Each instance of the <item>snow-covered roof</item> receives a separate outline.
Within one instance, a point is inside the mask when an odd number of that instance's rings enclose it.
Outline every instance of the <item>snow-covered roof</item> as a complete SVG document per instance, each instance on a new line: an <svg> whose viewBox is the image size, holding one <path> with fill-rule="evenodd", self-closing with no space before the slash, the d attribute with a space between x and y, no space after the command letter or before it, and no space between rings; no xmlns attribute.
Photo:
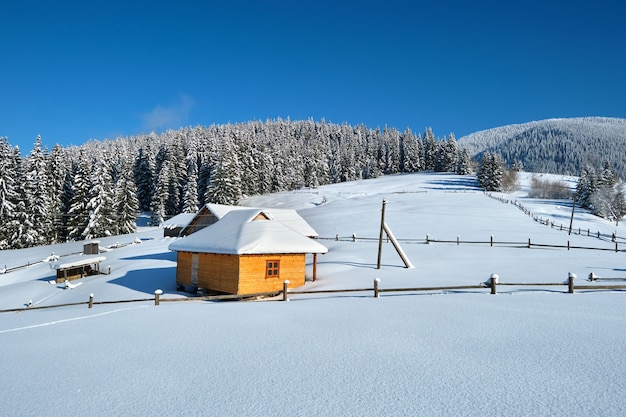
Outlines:
<svg viewBox="0 0 626 417"><path fill-rule="evenodd" d="M206 209L219 220L232 211L237 211L254 209L261 210L274 220L279 221L288 227L300 233L305 236L312 237L318 237L318 233L293 209L283 209L236 206L210 203L203 206L183 227L183 234L184 236L195 232L187 229L191 228L197 231L207 226L200 221L195 227L196 219L206 215Z"/></svg>
<svg viewBox="0 0 626 417"><path fill-rule="evenodd" d="M239 209L229 211L220 221L169 245L169 250L208 253L237 254L307 253L327 253L327 248L299 232L294 230L275 218L273 211L257 209Z"/></svg>
<svg viewBox="0 0 626 417"><path fill-rule="evenodd" d="M50 269L65 269L83 266L88 265L96 264L106 260L106 257L98 256L72 255L74 256L70 256L64 257L58 261L50 264Z"/></svg>
<svg viewBox="0 0 626 417"><path fill-rule="evenodd" d="M249 207L237 206L218 204L213 203L209 203L204 206L219 219L223 217L231 211L236 210L247 210L251 208Z"/></svg>
<svg viewBox="0 0 626 417"><path fill-rule="evenodd" d="M227 214L232 211L250 210L251 209L261 210L273 220L279 221L288 227L300 233L305 236L312 237L318 237L318 233L293 209L262 208L254 207L249 207L226 205L209 203L205 207L209 210L219 219L223 218Z"/></svg>
<svg viewBox="0 0 626 417"><path fill-rule="evenodd" d="M179 227L183 227L187 226L196 215L196 213L181 213L167 220L160 224L160 228L169 229L173 229Z"/></svg>

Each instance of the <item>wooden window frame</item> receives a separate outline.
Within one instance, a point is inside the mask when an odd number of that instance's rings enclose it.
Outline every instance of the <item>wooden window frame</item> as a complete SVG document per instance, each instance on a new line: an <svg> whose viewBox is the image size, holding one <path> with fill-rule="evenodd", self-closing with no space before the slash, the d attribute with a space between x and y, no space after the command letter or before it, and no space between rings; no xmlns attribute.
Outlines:
<svg viewBox="0 0 626 417"><path fill-rule="evenodd" d="M266 263L265 274L265 278L268 279L275 278L279 278L280 276L280 261L278 260L267 260Z"/></svg>

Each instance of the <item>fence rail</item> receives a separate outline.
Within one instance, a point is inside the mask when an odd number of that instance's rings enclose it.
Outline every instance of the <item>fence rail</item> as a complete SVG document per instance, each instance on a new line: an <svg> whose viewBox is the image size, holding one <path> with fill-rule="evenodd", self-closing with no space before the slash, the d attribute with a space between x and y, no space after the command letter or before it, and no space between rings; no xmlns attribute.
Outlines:
<svg viewBox="0 0 626 417"><path fill-rule="evenodd" d="M619 242L615 241L613 247L602 247L582 246L572 245L569 240L564 244L559 245L555 244L549 244L532 242L530 237L527 241L495 241L493 235L489 237L489 240L463 240L458 235L455 240L445 239L434 239L427 235L424 239L414 238L401 238L397 239L399 242L407 244L435 244L439 243L444 244L467 245L488 245L491 247L504 246L522 248L549 248L573 250L573 249L582 250L608 251L617 252L626 252L626 248L622 250L619 246ZM316 238L320 240L331 240L347 242L377 242L380 238L366 237L357 237L355 233L351 236L346 236L340 237L338 234L335 238L323 237Z"/></svg>
<svg viewBox="0 0 626 417"><path fill-rule="evenodd" d="M487 281L474 285L445 286L411 287L380 288L380 279L376 278L373 287L363 288L332 289L318 290L288 290L289 281L283 282L283 289L278 291L244 294L209 295L192 297L161 298L162 290L155 290L154 297L138 299L98 301L94 300L94 295L90 294L88 301L44 306L30 306L26 307L0 310L0 313L21 312L31 310L38 310L62 307L86 305L91 309L95 305L143 302L153 302L158 306L162 302L214 301L235 300L246 300L263 298L273 300L282 295L282 301L289 301L289 296L298 295L334 294L362 292L371 292L375 298L379 298L382 293L442 292L472 290L488 290L495 295L499 286L534 287L552 286L559 287L566 286L565 293L573 294L578 290L591 291L596 290L621 291L626 290L626 285L575 285L574 281L576 278L576 274L568 274L568 279L564 282L535 282L531 283L500 282L497 274L493 274ZM603 279L591 273L587 281L597 281ZM626 278L603 278L607 280L626 280Z"/></svg>

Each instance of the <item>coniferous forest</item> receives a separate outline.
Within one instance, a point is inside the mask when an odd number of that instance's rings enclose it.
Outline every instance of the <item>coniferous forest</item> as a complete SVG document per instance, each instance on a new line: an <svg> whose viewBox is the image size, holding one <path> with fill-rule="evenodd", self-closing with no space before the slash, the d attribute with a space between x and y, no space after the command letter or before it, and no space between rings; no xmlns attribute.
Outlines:
<svg viewBox="0 0 626 417"><path fill-rule="evenodd" d="M0 138L0 225L0 249L21 248L135 232L137 212L152 212L152 224L158 224L167 218L182 212L195 212L205 203L235 204L244 196L291 190L359 179L375 178L381 175L430 170L467 174L471 172L471 158L467 150L460 150L452 133L446 138L436 138L430 128L421 134L407 129L401 132L395 128L371 129L362 125L336 124L313 120L297 121L279 119L265 122L260 121L204 127L193 127L102 141L90 141L79 147L42 149L41 138L36 137L32 150L22 158L20 149L11 146L7 138Z"/></svg>

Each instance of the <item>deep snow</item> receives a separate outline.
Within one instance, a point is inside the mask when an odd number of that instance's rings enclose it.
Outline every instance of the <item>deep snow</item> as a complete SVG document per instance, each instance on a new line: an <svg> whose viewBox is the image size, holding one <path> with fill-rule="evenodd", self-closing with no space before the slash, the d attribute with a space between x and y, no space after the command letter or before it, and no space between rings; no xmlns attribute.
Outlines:
<svg viewBox="0 0 626 417"><path fill-rule="evenodd" d="M613 416L625 414L626 305L623 291L567 292L564 287L500 287L496 297L483 290L418 293L384 293L376 300L371 292L291 296L291 301L162 303L158 307L152 302L67 307L0 314L0 340L4 354L0 370L4 390L0 390L1 416L137 415L268 415L279 416L480 415ZM295 208L316 230L329 253L319 257L318 281L305 284L304 290L372 287L373 278L381 278L381 288L478 284L497 272L501 282L564 282L571 271L582 284L590 271L605 277L626 277L623 252L600 251L419 243L428 234L431 239L493 240L564 244L610 248L615 245L605 239L574 235L535 222L516 207L488 197L474 187L470 177L425 173L395 176L247 199L245 205ZM55 276L48 262L0 275L0 309L24 307L31 299L36 306L85 301L92 292L97 300L148 298L160 287L168 298L184 296L175 291L175 255L166 248L174 239L162 237L161 229L146 229L134 235L100 239L103 248L117 242L128 245L104 253L103 270L111 265L111 274L83 279L80 286L67 291L46 282ZM81 251L82 242L52 247L0 252L0 267L41 260L51 255ZM385 220L416 268L407 270L389 242L384 245L381 270L376 269L377 241L359 239L378 237L382 198L387 200ZM534 212L568 226L571 209L567 202L529 200L523 190L512 196ZM576 211L573 226L625 237L624 228Z"/></svg>

